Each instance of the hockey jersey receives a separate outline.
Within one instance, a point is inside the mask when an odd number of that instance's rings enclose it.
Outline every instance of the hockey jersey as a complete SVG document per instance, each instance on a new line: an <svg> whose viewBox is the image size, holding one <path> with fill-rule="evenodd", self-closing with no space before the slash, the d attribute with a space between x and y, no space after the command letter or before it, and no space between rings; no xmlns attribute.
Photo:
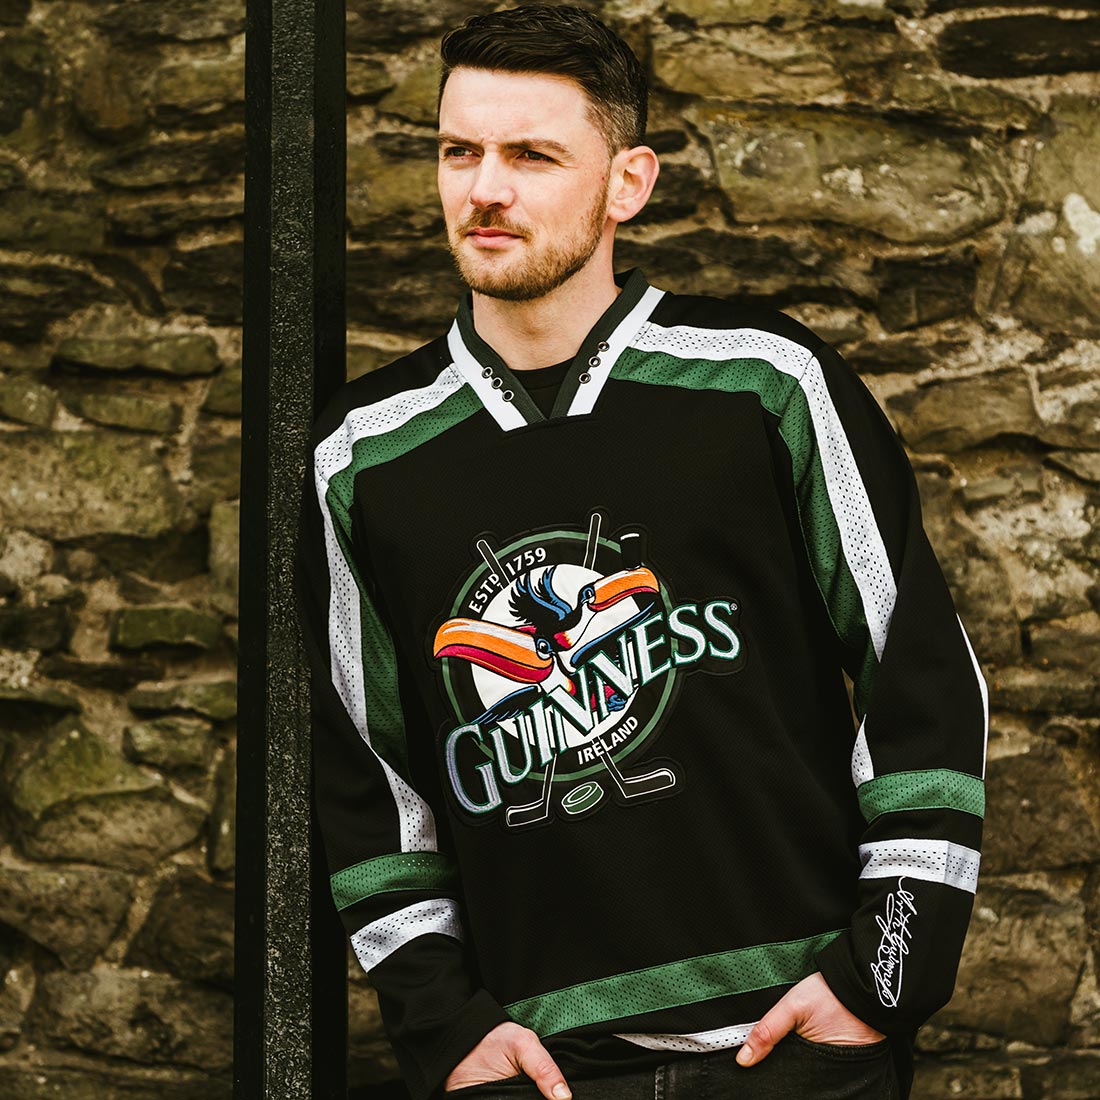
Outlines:
<svg viewBox="0 0 1100 1100"><path fill-rule="evenodd" d="M737 1045L789 987L817 969L851 1012L891 1037L906 1037L950 996L975 892L982 826L987 697L980 669L923 530L915 479L901 444L868 390L835 350L783 312L657 289L637 268L615 275L619 295L585 337L546 416L497 353L479 337L468 291L448 332L389 365L342 386L317 419L309 458L298 573L301 622L312 671L315 792L335 903L378 996L385 1027L414 1100L441 1096L445 1076L495 1025L510 1019L536 1031L569 1080L637 1069Z"/></svg>

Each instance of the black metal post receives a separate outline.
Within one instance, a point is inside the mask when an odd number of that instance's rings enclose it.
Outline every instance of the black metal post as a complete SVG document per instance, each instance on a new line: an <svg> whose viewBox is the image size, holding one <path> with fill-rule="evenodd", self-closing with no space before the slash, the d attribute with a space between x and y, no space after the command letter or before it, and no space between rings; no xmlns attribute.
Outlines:
<svg viewBox="0 0 1100 1100"><path fill-rule="evenodd" d="M315 405L343 380L345 371L345 14L343 0L247 0L243 376L241 512L234 1082L234 1100L343 1100L346 1096L347 999L345 935L333 908L311 810L311 770L308 672L298 633L293 586L293 566L305 453Z"/></svg>

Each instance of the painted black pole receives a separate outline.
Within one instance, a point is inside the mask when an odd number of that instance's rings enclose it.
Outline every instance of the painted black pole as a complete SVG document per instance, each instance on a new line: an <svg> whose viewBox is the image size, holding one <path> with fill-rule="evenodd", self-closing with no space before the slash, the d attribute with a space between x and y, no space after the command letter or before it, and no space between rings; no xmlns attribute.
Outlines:
<svg viewBox="0 0 1100 1100"><path fill-rule="evenodd" d="M343 0L247 0L243 365L235 972L234 1100L346 1100L347 1005L345 936L331 902L312 810L308 671L298 634L293 587L293 565L305 455L314 409L345 377L345 14Z"/></svg>

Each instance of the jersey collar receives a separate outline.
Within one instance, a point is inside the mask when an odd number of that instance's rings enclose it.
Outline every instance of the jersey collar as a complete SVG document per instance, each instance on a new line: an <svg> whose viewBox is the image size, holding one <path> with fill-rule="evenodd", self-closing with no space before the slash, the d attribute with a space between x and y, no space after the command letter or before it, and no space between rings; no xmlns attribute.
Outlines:
<svg viewBox="0 0 1100 1100"><path fill-rule="evenodd" d="M468 289L460 299L456 316L447 337L449 350L456 368L500 426L506 430L563 416L575 416L591 412L616 361L646 321L665 292L650 285L638 267L613 275L621 292L584 337L562 383L550 417L545 417L529 396L521 381L523 372L513 373L496 351L478 335L473 323L472 294Z"/></svg>

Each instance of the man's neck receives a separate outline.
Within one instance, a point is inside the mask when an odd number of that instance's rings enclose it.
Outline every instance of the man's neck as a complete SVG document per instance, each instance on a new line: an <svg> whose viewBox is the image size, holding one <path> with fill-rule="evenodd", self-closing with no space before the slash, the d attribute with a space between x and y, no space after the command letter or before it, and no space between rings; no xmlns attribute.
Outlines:
<svg viewBox="0 0 1100 1100"><path fill-rule="evenodd" d="M597 265L595 258L578 273L544 297L528 301L510 301L492 298L473 291L473 320L478 335L496 351L512 370L530 370L557 363L574 356L587 333L620 293L620 288L614 283L610 255L603 264Z"/></svg>

